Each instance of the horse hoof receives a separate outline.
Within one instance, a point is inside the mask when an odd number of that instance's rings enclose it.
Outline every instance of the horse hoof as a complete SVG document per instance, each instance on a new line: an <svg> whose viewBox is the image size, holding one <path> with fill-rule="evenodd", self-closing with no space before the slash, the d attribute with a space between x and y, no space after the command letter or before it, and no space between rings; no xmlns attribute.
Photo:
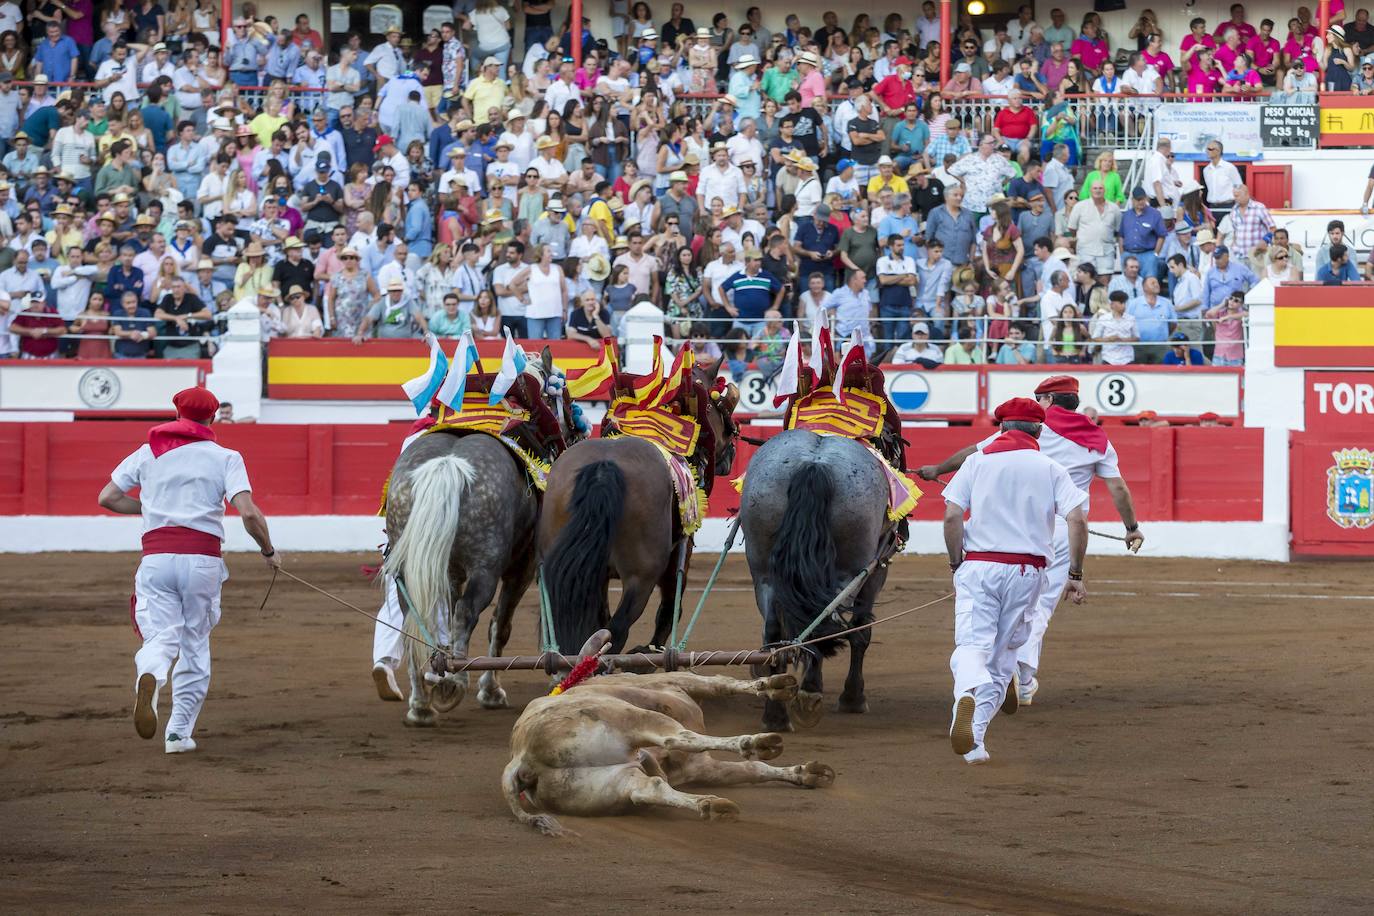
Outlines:
<svg viewBox="0 0 1374 916"><path fill-rule="evenodd" d="M820 722L823 716L823 697L820 693L801 690L790 705L791 718L800 726L806 728L812 728Z"/></svg>
<svg viewBox="0 0 1374 916"><path fill-rule="evenodd" d="M406 726L420 728L431 728L437 726L437 716L433 709L427 708L410 708L407 713L404 721Z"/></svg>
<svg viewBox="0 0 1374 916"><path fill-rule="evenodd" d="M439 712L446 713L451 711L459 705L465 696L467 687L464 682L451 675L433 688L432 705Z"/></svg>
<svg viewBox="0 0 1374 916"><path fill-rule="evenodd" d="M734 821L738 819L740 812L738 805L727 799L713 796L709 796L702 799L698 804L698 809L701 819L716 821Z"/></svg>
<svg viewBox="0 0 1374 916"><path fill-rule="evenodd" d="M782 702L787 702L793 699L798 693L798 683L794 675L788 674L780 674L764 678L761 687L761 695L767 699Z"/></svg>
<svg viewBox="0 0 1374 916"><path fill-rule="evenodd" d="M747 759L767 760L777 758L783 751L783 740L781 735L776 733L764 733L746 737L742 743L741 756Z"/></svg>
<svg viewBox="0 0 1374 916"><path fill-rule="evenodd" d="M478 690L477 699L480 706L486 709L500 709L508 707L506 691L499 686L489 690L485 688Z"/></svg>
<svg viewBox="0 0 1374 916"><path fill-rule="evenodd" d="M814 761L808 761L799 767L801 780L800 785L807 788L821 788L831 786L835 779L835 771L830 766Z"/></svg>
<svg viewBox="0 0 1374 916"><path fill-rule="evenodd" d="M856 700L841 695L838 700L836 708L837 712L853 714L860 714L867 713L869 708L866 698L861 696Z"/></svg>
<svg viewBox="0 0 1374 916"><path fill-rule="evenodd" d="M794 731L794 727L785 713L781 716L777 717L765 717L761 724L762 728L771 733L790 733Z"/></svg>

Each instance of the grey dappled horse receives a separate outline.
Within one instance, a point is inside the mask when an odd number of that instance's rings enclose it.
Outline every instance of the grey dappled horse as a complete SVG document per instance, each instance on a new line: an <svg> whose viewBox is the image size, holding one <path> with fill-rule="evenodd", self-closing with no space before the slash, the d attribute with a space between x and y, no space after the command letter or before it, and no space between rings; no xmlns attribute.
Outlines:
<svg viewBox="0 0 1374 916"><path fill-rule="evenodd" d="M534 533L540 507L540 498L529 482L523 465L506 445L484 432L455 435L439 432L422 436L399 456L392 473L386 508L386 529L390 547L383 569L403 582L411 603L402 600L408 634L422 635L411 611L418 609L426 629L452 656L465 657L480 616L501 585L499 600L490 625L488 655L499 656L510 636L513 611L533 579L535 567ZM434 694L438 692L442 711L458 705L467 689L467 675L453 675L435 691L424 680L430 649L412 639L406 639L411 686L406 722L417 727L435 725ZM478 702L488 709L508 705L496 672L485 672L479 681ZM542 394L558 419L566 442L574 435L564 393Z"/></svg>
<svg viewBox="0 0 1374 916"><path fill-rule="evenodd" d="M768 439L750 459L741 498L740 517L757 604L764 620L764 644L793 640L877 554L888 529L888 483L876 459L861 443L837 436L820 436L805 430L789 430ZM803 654L803 678L795 712L802 725L814 724L819 718L822 695L821 660L842 648L840 638L816 644ZM867 711L862 668L871 632L867 630L843 637L851 649L849 673L838 702L839 711L857 713ZM886 568L880 565L855 596L850 623L843 624L827 616L807 638L821 637L873 620L872 606L886 579ZM762 726L769 731L791 730L788 708L778 701L766 700ZM781 673L786 663L778 661L769 673Z"/></svg>

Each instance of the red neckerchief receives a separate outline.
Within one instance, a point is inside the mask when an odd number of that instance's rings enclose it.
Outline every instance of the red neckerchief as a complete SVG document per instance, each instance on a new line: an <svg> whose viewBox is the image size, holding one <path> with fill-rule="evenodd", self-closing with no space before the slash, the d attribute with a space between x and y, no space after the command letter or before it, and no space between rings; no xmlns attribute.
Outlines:
<svg viewBox="0 0 1374 916"><path fill-rule="evenodd" d="M1020 430L1009 430L1001 433L994 441L990 443L982 450L984 454L992 454L1003 452L1026 449L1039 451L1039 446L1037 440L1027 433Z"/></svg>
<svg viewBox="0 0 1374 916"><path fill-rule="evenodd" d="M1056 405L1047 408L1045 424L1057 434L1091 451L1105 454L1108 443L1108 437L1104 430L1083 414L1065 409Z"/></svg>
<svg viewBox="0 0 1374 916"><path fill-rule="evenodd" d="M153 427L149 433L149 444L155 458L184 445L201 441L215 441L215 434L210 427L184 418L180 418L172 422Z"/></svg>

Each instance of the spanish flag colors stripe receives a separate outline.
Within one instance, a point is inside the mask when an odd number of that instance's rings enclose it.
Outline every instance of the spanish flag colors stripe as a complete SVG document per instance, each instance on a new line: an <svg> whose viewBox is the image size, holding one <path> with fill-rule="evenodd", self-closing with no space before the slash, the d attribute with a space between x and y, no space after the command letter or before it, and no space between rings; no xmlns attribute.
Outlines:
<svg viewBox="0 0 1374 916"><path fill-rule="evenodd" d="M1275 365L1291 367L1340 367L1355 368L1374 367L1374 288L1368 285L1326 286L1314 284L1284 284L1275 289Z"/></svg>

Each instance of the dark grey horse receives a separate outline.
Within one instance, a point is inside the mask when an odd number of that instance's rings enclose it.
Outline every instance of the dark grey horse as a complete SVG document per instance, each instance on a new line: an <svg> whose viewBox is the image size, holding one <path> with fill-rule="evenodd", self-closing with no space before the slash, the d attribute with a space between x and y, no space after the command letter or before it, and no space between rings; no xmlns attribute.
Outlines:
<svg viewBox="0 0 1374 916"><path fill-rule="evenodd" d="M402 453L393 470L387 499L386 526L390 547L383 569L404 584L410 605L402 597L407 632L420 637L425 631L452 655L465 656L480 616L500 588L500 596L490 625L488 655L499 656L510 636L512 614L533 579L535 564L534 533L540 507L539 494L531 487L521 462L506 445L484 432L455 435L438 432L423 436ZM467 677L453 675L434 691L423 679L430 650L415 640L407 639L411 687L406 723L413 726L435 725L435 692L444 711L458 705L467 689ZM485 672L479 681L478 702L485 708L506 707L506 695L495 672ZM569 442L571 417L561 393L544 397L560 421L564 440ZM412 610L418 610L423 629Z"/></svg>
<svg viewBox="0 0 1374 916"><path fill-rule="evenodd" d="M887 520L888 484L878 462L859 442L835 436L819 436L806 430L789 430L767 440L750 460L741 497L740 518L757 604L764 618L764 644L793 640L875 557L892 524ZM822 694L822 658L835 654L847 640L851 653L849 672L838 702L838 711L856 713L867 711L862 668L871 632L867 630L817 644L804 654L802 686L794 712L802 725L814 724L819 719ZM807 638L821 637L873 620L873 604L885 581L886 571L881 565L866 581L853 600L852 619L845 625L828 615ZM762 726L772 732L792 729L787 706L766 700ZM780 673L786 664L779 661L770 673Z"/></svg>

